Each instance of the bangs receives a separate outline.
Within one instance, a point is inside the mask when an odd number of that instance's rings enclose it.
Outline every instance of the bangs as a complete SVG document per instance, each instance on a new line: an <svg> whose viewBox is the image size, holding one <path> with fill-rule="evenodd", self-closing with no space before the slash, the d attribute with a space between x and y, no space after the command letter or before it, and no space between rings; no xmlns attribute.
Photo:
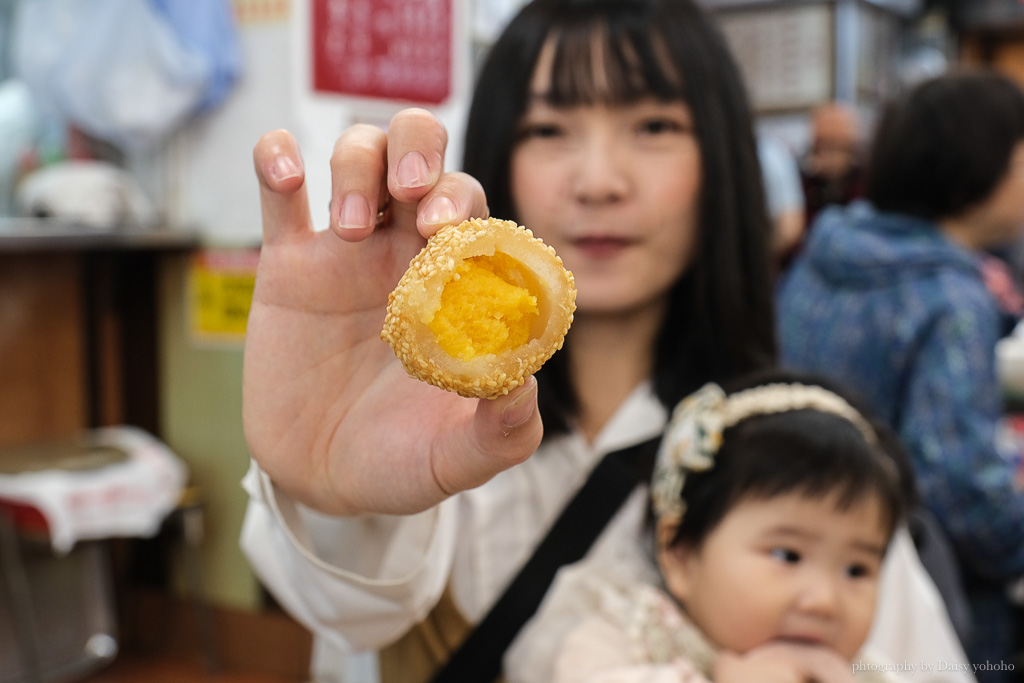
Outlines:
<svg viewBox="0 0 1024 683"><path fill-rule="evenodd" d="M737 433L729 436L739 442L732 457L738 462L734 500L746 497L766 499L795 492L812 499L832 499L839 511L848 511L873 496L879 502L890 528L902 516L904 496L898 468L890 456L867 442L854 425L842 417L818 411L801 409L774 415L770 421L764 416L754 416L733 428Z"/></svg>
<svg viewBox="0 0 1024 683"><path fill-rule="evenodd" d="M546 48L553 51L549 92L540 94L554 107L603 104L629 104L651 97L664 101L687 101L682 75L674 68L665 43L659 31L643 22L642 18L622 12L622 16L587 17L553 30L549 36Z"/></svg>

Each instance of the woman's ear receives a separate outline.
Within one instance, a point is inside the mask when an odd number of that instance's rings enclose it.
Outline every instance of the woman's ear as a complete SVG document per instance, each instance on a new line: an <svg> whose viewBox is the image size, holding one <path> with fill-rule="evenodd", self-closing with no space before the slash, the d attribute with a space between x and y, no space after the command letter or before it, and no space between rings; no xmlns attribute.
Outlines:
<svg viewBox="0 0 1024 683"><path fill-rule="evenodd" d="M684 604L690 594L691 584L690 578L689 561L693 551L683 544L671 544L678 529L678 524L672 520L663 518L658 520L656 529L657 557L659 566L666 588L671 595Z"/></svg>

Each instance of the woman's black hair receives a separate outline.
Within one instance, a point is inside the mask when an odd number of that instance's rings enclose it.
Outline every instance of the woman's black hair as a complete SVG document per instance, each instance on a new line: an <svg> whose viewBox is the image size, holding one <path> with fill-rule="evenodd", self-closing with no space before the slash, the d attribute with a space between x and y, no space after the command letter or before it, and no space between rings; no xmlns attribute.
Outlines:
<svg viewBox="0 0 1024 683"><path fill-rule="evenodd" d="M713 467L705 471L688 473L681 495L686 504L686 511L671 543L697 549L735 505L744 500L763 500L786 494L796 493L819 499L834 496L839 509L849 509L874 495L879 501L890 535L916 500L911 466L899 439L889 428L865 411L863 402L835 382L814 374L775 370L750 375L724 387L728 395L748 388L775 383L795 383L822 387L840 396L857 409L873 429L876 439L873 445L850 420L838 415L811 409L803 409L752 416L725 430L721 447L715 455Z"/></svg>
<svg viewBox="0 0 1024 683"><path fill-rule="evenodd" d="M653 375L654 389L660 401L669 407L707 381L718 381L771 364L776 358L770 232L749 105L740 73L717 26L692 0L534 0L515 17L492 48L480 72L467 122L463 169L483 183L492 215L518 221L510 186L510 162L540 51L549 40L556 44L550 98L552 106L598 103L625 104L647 97L686 102L692 113L702 164L698 249L693 264L671 290L668 313L656 340ZM573 338L570 330L563 349L540 370L539 402L547 436L567 432L580 406L567 369ZM591 81L595 36L601 37L605 72L610 83L606 92L596 92Z"/></svg>
<svg viewBox="0 0 1024 683"><path fill-rule="evenodd" d="M902 213L933 221L959 215L988 197L1007 173L1014 146L1024 138L1024 92L1011 78L992 71L977 69L946 74L923 82L889 103L883 112L874 135L867 174L866 197L881 211Z"/></svg>

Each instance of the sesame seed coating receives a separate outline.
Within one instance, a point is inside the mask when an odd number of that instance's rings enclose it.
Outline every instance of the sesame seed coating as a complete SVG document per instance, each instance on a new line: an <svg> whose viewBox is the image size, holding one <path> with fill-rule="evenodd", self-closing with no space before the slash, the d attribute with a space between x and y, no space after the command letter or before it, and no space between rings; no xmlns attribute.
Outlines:
<svg viewBox="0 0 1024 683"><path fill-rule="evenodd" d="M576 294L573 275L565 269L554 249L514 222L490 218L469 220L440 229L412 260L406 272L390 296L381 338L390 345L408 373L413 377L466 397L495 398L523 384L528 376L536 372L562 345L573 318ZM496 251L506 254L530 271L539 291L530 291L537 298L540 318L536 332L524 345L495 354L484 354L465 360L455 358L443 350L428 325L441 304L441 293L448 282L457 277L456 270L464 260L478 256L493 256Z"/></svg>

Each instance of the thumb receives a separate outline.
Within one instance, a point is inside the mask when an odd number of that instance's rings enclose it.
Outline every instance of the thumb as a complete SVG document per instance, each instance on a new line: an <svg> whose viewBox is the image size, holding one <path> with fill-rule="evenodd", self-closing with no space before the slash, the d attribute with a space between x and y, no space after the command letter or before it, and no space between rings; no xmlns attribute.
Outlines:
<svg viewBox="0 0 1024 683"><path fill-rule="evenodd" d="M500 437L507 441L520 441L522 447L530 446L530 451L521 457L517 456L520 444L515 443L511 451L495 454L505 456L512 460L512 464L516 464L528 458L539 445L543 433L543 429L538 409L538 387L536 378L531 374L522 385L506 395L490 401L483 401L478 407L476 415L477 436L483 444L495 444L499 436L495 431L500 431Z"/></svg>
<svg viewBox="0 0 1024 683"><path fill-rule="evenodd" d="M305 169L298 145L293 136L285 130L274 130L262 136L253 150L254 166L259 183L263 226L263 239L265 243L272 243L294 235L302 234L312 229L308 199L305 189Z"/></svg>
<svg viewBox="0 0 1024 683"><path fill-rule="evenodd" d="M463 447L453 450L464 455L457 460L447 459L434 470L438 485L448 495L479 486L497 474L528 459L539 446L544 431L537 405L537 381L532 375L525 383L508 394L494 399L480 399L467 431L463 435Z"/></svg>

